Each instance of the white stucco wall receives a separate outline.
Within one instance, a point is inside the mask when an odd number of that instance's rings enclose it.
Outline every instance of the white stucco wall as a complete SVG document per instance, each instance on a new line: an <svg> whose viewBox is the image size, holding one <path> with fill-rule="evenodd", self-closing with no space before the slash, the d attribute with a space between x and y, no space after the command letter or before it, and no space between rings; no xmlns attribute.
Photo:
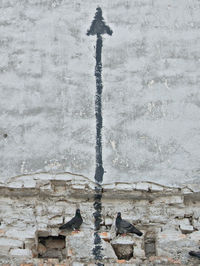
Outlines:
<svg viewBox="0 0 200 266"><path fill-rule="evenodd" d="M113 29L113 36L103 36L103 161L105 170L104 183L119 181L151 181L161 184L169 185L189 183L199 183L199 164L200 160L199 145L200 116L199 83L199 56L200 52L199 27L200 20L199 15L200 3L196 0L161 1L157 0L125 1L120 0L110 1L40 1L35 0L19 1L1 1L0 8L0 91L1 95L0 114L0 143L1 155L0 166L1 170L0 179L2 181L18 175L46 172L60 173L67 172L84 175L93 180L95 168L95 118L94 113L95 83L94 71L95 63L95 44L96 38L86 35L98 5L102 8L105 21Z"/></svg>

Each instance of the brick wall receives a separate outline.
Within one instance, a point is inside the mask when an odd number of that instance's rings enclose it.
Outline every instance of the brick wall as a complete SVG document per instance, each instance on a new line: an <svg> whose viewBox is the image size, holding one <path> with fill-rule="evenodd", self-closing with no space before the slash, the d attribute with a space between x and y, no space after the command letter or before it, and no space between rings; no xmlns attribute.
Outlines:
<svg viewBox="0 0 200 266"><path fill-rule="evenodd" d="M1 208L0 243L0 263L11 263L15 264L28 263L50 265L56 265L62 262L65 265L89 265L95 263L92 251L94 247L94 221L93 212L94 184L83 177L66 175L46 175L23 176L14 179L5 185L0 187L1 193L0 203ZM142 183L116 183L103 185L102 212L102 221L99 233L102 240L103 258L104 265L112 265L122 263L133 265L170 265L174 264L189 265L195 265L196 260L187 255L190 250L198 250L200 235L199 204L198 197L191 188L186 187L182 189L141 182ZM143 237L133 236L116 236L115 225L116 215L121 210L122 217L130 221L143 233ZM79 232L67 232L58 230L59 226L74 216L76 208L80 208L82 216L84 221ZM118 258L132 254L128 261L124 261ZM57 239L58 235L65 236L65 246L62 240ZM40 242L39 238L48 238L48 243ZM51 260L56 253L57 259ZM26 184L27 179L32 181ZM62 251L64 256L59 255ZM40 257L44 255L46 258Z"/></svg>

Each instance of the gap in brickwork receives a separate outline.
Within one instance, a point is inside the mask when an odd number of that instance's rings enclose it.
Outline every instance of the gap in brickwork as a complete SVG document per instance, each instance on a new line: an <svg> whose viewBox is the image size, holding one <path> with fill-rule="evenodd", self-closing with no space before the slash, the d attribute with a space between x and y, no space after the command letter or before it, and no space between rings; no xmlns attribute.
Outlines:
<svg viewBox="0 0 200 266"><path fill-rule="evenodd" d="M65 236L59 235L57 236L48 236L46 237L42 236L38 236L38 249L37 247L38 254L38 258L56 258L60 260L62 260L66 258L66 245Z"/></svg>
<svg viewBox="0 0 200 266"><path fill-rule="evenodd" d="M133 245L131 244L112 244L113 249L116 255L119 260L125 260L129 261L133 256Z"/></svg>

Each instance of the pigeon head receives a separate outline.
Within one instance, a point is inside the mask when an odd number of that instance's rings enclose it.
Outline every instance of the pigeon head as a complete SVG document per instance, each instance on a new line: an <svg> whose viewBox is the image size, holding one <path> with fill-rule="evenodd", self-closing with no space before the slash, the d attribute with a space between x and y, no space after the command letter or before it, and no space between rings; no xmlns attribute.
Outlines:
<svg viewBox="0 0 200 266"><path fill-rule="evenodd" d="M77 209L76 212L76 214L80 214L80 209Z"/></svg>
<svg viewBox="0 0 200 266"><path fill-rule="evenodd" d="M118 212L117 214L117 218L121 218L121 212Z"/></svg>

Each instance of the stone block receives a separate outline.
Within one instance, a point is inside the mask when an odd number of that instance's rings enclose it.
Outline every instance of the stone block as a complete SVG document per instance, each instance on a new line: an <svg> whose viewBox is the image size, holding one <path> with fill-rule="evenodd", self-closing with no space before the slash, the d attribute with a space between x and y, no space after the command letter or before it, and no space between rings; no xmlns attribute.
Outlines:
<svg viewBox="0 0 200 266"><path fill-rule="evenodd" d="M163 187L155 184L150 184L149 187L152 192L159 192L163 191Z"/></svg>
<svg viewBox="0 0 200 266"><path fill-rule="evenodd" d="M180 229L183 234L185 234L190 233L194 231L194 229L192 225L186 225L182 224L181 226L180 224Z"/></svg>
<svg viewBox="0 0 200 266"><path fill-rule="evenodd" d="M60 231L59 228L51 228L51 232L50 235L54 236L58 236Z"/></svg>
<svg viewBox="0 0 200 266"><path fill-rule="evenodd" d="M193 217L197 219L200 218L200 208L199 207L197 208L193 208Z"/></svg>
<svg viewBox="0 0 200 266"><path fill-rule="evenodd" d="M200 243L199 244L200 240L200 231L196 231L192 232L192 233L188 235L189 239L193 241L195 243L196 241L199 245Z"/></svg>
<svg viewBox="0 0 200 266"><path fill-rule="evenodd" d="M23 186L23 181L19 180L20 181L13 181L8 184L7 187L12 188L22 188Z"/></svg>
<svg viewBox="0 0 200 266"><path fill-rule="evenodd" d="M41 191L47 192L51 192L52 190L51 184L49 183L50 184L46 184L39 187Z"/></svg>
<svg viewBox="0 0 200 266"><path fill-rule="evenodd" d="M23 241L19 240L12 239L8 238L0 238L0 249L9 250L11 248L22 248L23 246Z"/></svg>
<svg viewBox="0 0 200 266"><path fill-rule="evenodd" d="M180 219L179 222L180 227L182 225L190 225L190 220L187 218L183 218L185 219Z"/></svg>
<svg viewBox="0 0 200 266"><path fill-rule="evenodd" d="M50 258L46 261L49 263L54 264L58 264L59 262L59 260L54 258Z"/></svg>
<svg viewBox="0 0 200 266"><path fill-rule="evenodd" d="M46 224L46 226L49 222L49 218L46 216L37 216L36 219L37 223L40 224Z"/></svg>
<svg viewBox="0 0 200 266"><path fill-rule="evenodd" d="M45 215L47 212L46 208L41 204L40 205L36 205L35 208L37 216Z"/></svg>
<svg viewBox="0 0 200 266"><path fill-rule="evenodd" d="M151 256L149 259L150 262L154 264L152 265L181 265L181 261L180 260L176 260L172 258L168 257L158 256Z"/></svg>
<svg viewBox="0 0 200 266"><path fill-rule="evenodd" d="M32 228L28 230L29 229L24 229L23 231L18 228L11 228L6 231L6 235L7 237L11 237L21 240L29 239L33 239L35 238L35 234L36 232L34 228Z"/></svg>
<svg viewBox="0 0 200 266"><path fill-rule="evenodd" d="M134 242L133 247L134 245L134 250L133 252L134 258L145 258L144 245L144 238L134 238Z"/></svg>
<svg viewBox="0 0 200 266"><path fill-rule="evenodd" d="M51 235L51 230L38 230L37 232L37 236L40 237L47 237Z"/></svg>
<svg viewBox="0 0 200 266"><path fill-rule="evenodd" d="M145 258L145 254L144 249L140 246L134 246L134 248L133 253L134 257L139 258Z"/></svg>
<svg viewBox="0 0 200 266"><path fill-rule="evenodd" d="M104 184L103 186L104 190L114 190L116 187L115 183L111 183L109 184Z"/></svg>
<svg viewBox="0 0 200 266"><path fill-rule="evenodd" d="M4 249L6 248L2 249L0 249L0 258L3 257L9 257L9 249L8 248Z"/></svg>
<svg viewBox="0 0 200 266"><path fill-rule="evenodd" d="M24 180L23 185L24 188L36 188L36 181L30 178L31 179L28 179Z"/></svg>
<svg viewBox="0 0 200 266"><path fill-rule="evenodd" d="M1 229L0 230L0 236L4 236L6 232L5 230Z"/></svg>
<svg viewBox="0 0 200 266"><path fill-rule="evenodd" d="M133 189L132 184L122 183L118 183L117 185L116 183L116 188L119 190L128 191L132 191Z"/></svg>
<svg viewBox="0 0 200 266"><path fill-rule="evenodd" d="M77 262L73 262L72 265L73 266L84 266L84 263Z"/></svg>
<svg viewBox="0 0 200 266"><path fill-rule="evenodd" d="M175 241L179 242L180 240L180 242L184 240L185 238L186 240L186 235L179 232L180 231L172 230L167 230L169 231L160 232L157 237L159 243L160 243L177 242Z"/></svg>
<svg viewBox="0 0 200 266"><path fill-rule="evenodd" d="M57 263L53 266L72 266L68 263Z"/></svg>
<svg viewBox="0 0 200 266"><path fill-rule="evenodd" d="M20 266L34 266L34 264L32 263L24 263L20 264Z"/></svg>
<svg viewBox="0 0 200 266"><path fill-rule="evenodd" d="M48 208L48 215L50 219L52 216L61 216L63 214L64 206L58 206L54 204L53 206L48 206L47 210Z"/></svg>
<svg viewBox="0 0 200 266"><path fill-rule="evenodd" d="M184 218L185 213L185 209L181 207L182 208L171 206L169 207L171 208L167 208L166 211L168 217L174 217L172 218L176 217L180 218Z"/></svg>
<svg viewBox="0 0 200 266"><path fill-rule="evenodd" d="M94 241L94 237L93 232L89 232L85 234L81 232L81 233L73 235L70 235L66 237L67 247L68 245L67 252L67 256L72 257L76 257L77 260L86 259L88 259L88 257L93 257ZM116 256L110 244L102 239L101 241L102 253L104 259L111 259L116 258Z"/></svg>
<svg viewBox="0 0 200 266"><path fill-rule="evenodd" d="M10 251L10 255L13 257L23 257L30 258L32 257L32 253L31 250L27 249L11 249Z"/></svg>
<svg viewBox="0 0 200 266"><path fill-rule="evenodd" d="M117 237L113 239L111 243L113 244L126 245L132 245L134 244L134 240L133 240L132 236L127 235L125 236L117 236Z"/></svg>
<svg viewBox="0 0 200 266"><path fill-rule="evenodd" d="M162 203L171 205L182 204L183 204L184 199L183 196L168 196L164 197L160 197L154 200L155 203Z"/></svg>
<svg viewBox="0 0 200 266"><path fill-rule="evenodd" d="M61 217L58 216L56 217L54 217L50 219L48 224L51 225L57 225L59 228L59 224L60 226L63 222L63 217L59 216Z"/></svg>
<svg viewBox="0 0 200 266"><path fill-rule="evenodd" d="M173 258L177 258L177 253L182 259L186 260L185 256L186 252L188 253L189 250L193 249L195 245L199 244L199 234L197 235L192 235L196 232L194 232L190 234L183 234L179 231L176 231L171 230L163 232L158 233L156 244L156 255L161 256L169 257Z"/></svg>
<svg viewBox="0 0 200 266"><path fill-rule="evenodd" d="M195 229L200 230L200 220L198 219L193 219L193 225Z"/></svg>
<svg viewBox="0 0 200 266"><path fill-rule="evenodd" d="M144 182L145 183L142 182L140 182L136 184L136 190L148 191L149 189L149 184Z"/></svg>
<svg viewBox="0 0 200 266"><path fill-rule="evenodd" d="M85 185L75 184L73 184L72 187L73 189L78 190L85 190Z"/></svg>
<svg viewBox="0 0 200 266"><path fill-rule="evenodd" d="M187 218L183 218L185 219L180 220L179 225L181 232L184 234L190 233L194 231L194 229L192 225L191 226L189 219Z"/></svg>
<svg viewBox="0 0 200 266"><path fill-rule="evenodd" d="M106 218L105 216L105 220L103 221L105 221L105 225L108 226L113 224L113 219L112 218L107 216Z"/></svg>

